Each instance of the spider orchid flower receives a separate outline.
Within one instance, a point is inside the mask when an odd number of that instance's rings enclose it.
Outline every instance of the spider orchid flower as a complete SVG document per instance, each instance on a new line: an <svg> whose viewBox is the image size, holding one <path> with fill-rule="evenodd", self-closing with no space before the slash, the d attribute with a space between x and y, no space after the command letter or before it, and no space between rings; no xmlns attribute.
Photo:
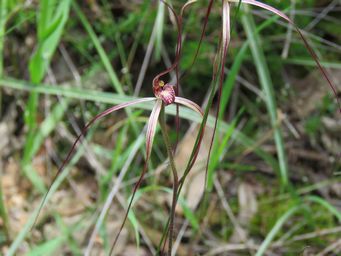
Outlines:
<svg viewBox="0 0 341 256"><path fill-rule="evenodd" d="M196 112L203 117L203 112L199 106L195 103L185 98L175 96L174 86L170 84L166 83L162 80L158 80L160 76L156 76L153 81L153 92L156 97L150 98L144 98L132 101L126 104L134 105L135 104L148 101L156 101L148 121L147 127L146 138L146 154L144 167L139 179L136 183L133 190L131 199L127 208L126 214L123 221L121 226L112 246L111 253L114 248L121 231L126 221L134 196L142 181L147 170L147 164L150 158L153 142L155 135L156 128L158 120L163 120L163 116L160 116L161 111L166 106L173 104L182 105L186 107L191 109ZM169 157L171 158L172 153L169 149L170 147L168 139L168 135L165 134L165 130L162 124L165 121L160 122L165 141L167 148ZM178 180L176 176L176 172L175 168L174 163L170 164L174 166L172 166L173 175L175 175L174 179L175 189L175 196L177 192ZM119 109L128 106L123 103L112 108L111 109L115 108L114 112ZM176 200L173 200L173 204L176 204ZM171 163L174 160L170 159ZM125 105L121 107L120 105ZM172 207L175 208L175 205Z"/></svg>
<svg viewBox="0 0 341 256"><path fill-rule="evenodd" d="M155 97L148 97L137 99L127 102L119 104L109 108L92 118L84 127L81 132L77 137L72 146L70 150L62 164L59 168L57 173L54 178L48 191L52 188L51 187L54 182L64 169L66 165L70 160L76 147L79 142L85 135L89 128L96 122L112 113L113 113L119 110L139 104L149 102L155 102L154 106L151 113L147 124L146 139L146 155L145 162L147 163L150 158L151 153L157 125L159 118L161 110L164 107L171 104L183 105L184 106L191 109L196 112L203 117L203 112L199 106L192 101L185 98L175 96L175 93L172 85L166 84L161 80L154 80L153 89ZM48 193L47 191L41 204L40 209L44 206L46 197ZM143 176L142 174L140 178L142 180ZM36 219L39 217L37 215Z"/></svg>
<svg viewBox="0 0 341 256"><path fill-rule="evenodd" d="M153 82L153 90L155 97L147 97L133 100L113 106L100 113L91 119L84 127L79 135L78 135L71 148L62 164L59 168L55 176L52 181L50 186L41 203L34 221L32 227L35 225L40 213L46 202L49 193L54 183L65 167L70 160L77 145L87 132L90 127L96 122L112 113L125 108L148 102L155 102L147 124L146 139L146 146L145 144L146 153L144 166L141 174L133 189L132 198L129 203L122 225L117 234L112 249L113 249L125 223L135 194L143 179L148 167L148 162L150 158L158 120L165 120L159 116L160 114L164 115L164 108L169 105L174 104L184 106L203 116L203 111L197 104L192 101L185 98L175 96L174 86L158 79L161 76L157 76ZM165 132L163 128L162 130L163 134ZM176 179L175 183L178 183ZM169 141L164 143L169 143Z"/></svg>
<svg viewBox="0 0 341 256"><path fill-rule="evenodd" d="M118 238L126 221L136 192L143 180L144 176L148 169L148 162L150 158L158 120L160 123L161 129L165 143L167 147L167 152L172 162L172 169L174 180L174 197L177 193L178 183L179 181L176 172L169 140L165 127L164 110L166 106L173 104L177 104L177 119L179 114L178 109L179 105L189 108L203 117L203 111L197 104L192 101L185 98L176 96L175 87L178 92L178 73L176 85L169 84L159 79L163 76L175 69L177 74L177 72L180 54L181 42L181 27L178 17L172 7L167 3L161 0L173 13L177 19L178 31L179 32L177 46L176 57L174 62L171 67L170 67L156 76L153 81L152 86L154 97L140 98L113 106L100 113L94 117L86 124L77 137L65 159L55 175L47 192L43 198L32 226L34 226L39 216L41 210L44 206L47 200L50 191L57 178L58 178L70 160L77 145L85 135L90 127L96 122L112 113L125 108L130 107L149 102L154 102L153 108L148 120L146 134L146 142L145 146L146 152L144 166L141 174L133 189L132 196L128 205L124 219L120 228L114 240L111 250L110 256L114 248ZM195 153L191 158L191 162L195 162L196 157L200 147L200 143L196 148ZM172 215L174 215L176 202L176 199L174 198L172 208Z"/></svg>

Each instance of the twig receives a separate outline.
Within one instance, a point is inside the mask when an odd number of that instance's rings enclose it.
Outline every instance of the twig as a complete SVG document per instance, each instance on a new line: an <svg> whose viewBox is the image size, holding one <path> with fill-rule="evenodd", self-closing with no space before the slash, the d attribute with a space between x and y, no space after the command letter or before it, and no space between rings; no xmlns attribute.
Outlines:
<svg viewBox="0 0 341 256"><path fill-rule="evenodd" d="M138 138L135 143L134 147L130 153L127 160L115 182L115 183L110 192L105 202L92 233L90 237L88 245L84 254L86 256L90 255L90 252L94 244L97 233L102 224L107 213L114 198L118 192L119 188L121 187L122 181L130 166L138 150L143 143L144 139L144 137L143 132Z"/></svg>
<svg viewBox="0 0 341 256"><path fill-rule="evenodd" d="M155 255L156 251L151 240L150 240L145 231L140 224L138 228L139 229L139 233L140 233L145 243L149 249L152 255ZM126 205L126 203L123 197L119 194L118 193L117 197L118 200L121 204L124 208Z"/></svg>
<svg viewBox="0 0 341 256"><path fill-rule="evenodd" d="M187 219L183 224L180 230L175 242L174 241L173 252L171 256L176 256L176 252L181 242L182 238L184 235L187 228L189 224L189 222Z"/></svg>
<svg viewBox="0 0 341 256"><path fill-rule="evenodd" d="M156 37L157 25L157 19L155 19L155 22L153 28L152 33L149 40L145 56L139 73L137 81L135 87L134 94L132 95L136 96L138 95L141 89L142 85L150 60L153 50L155 42Z"/></svg>
<svg viewBox="0 0 341 256"><path fill-rule="evenodd" d="M294 237L286 242L285 243L293 242L310 239L321 236L323 236L335 233L340 233L341 231L341 226L340 226L332 228L320 230L313 232L300 235L298 235Z"/></svg>
<svg viewBox="0 0 341 256"><path fill-rule="evenodd" d="M333 256L335 252L335 255L341 252L341 239L340 239L335 242L331 244L322 251L315 256L323 256L329 254L331 252L333 252Z"/></svg>
<svg viewBox="0 0 341 256"><path fill-rule="evenodd" d="M308 31L310 30L320 22L330 11L334 9L334 7L341 1L337 0L334 0L316 16L314 20L309 23L309 24L303 29Z"/></svg>
<svg viewBox="0 0 341 256"><path fill-rule="evenodd" d="M242 242L243 241L246 246L246 249L248 249L251 255L254 255L254 252L253 252L249 243L243 232L243 230L233 212L228 202L225 198L223 190L219 181L216 177L214 180L214 185L217 191L219 197L221 201L222 205L226 212L234 227L234 228L238 234L238 235Z"/></svg>

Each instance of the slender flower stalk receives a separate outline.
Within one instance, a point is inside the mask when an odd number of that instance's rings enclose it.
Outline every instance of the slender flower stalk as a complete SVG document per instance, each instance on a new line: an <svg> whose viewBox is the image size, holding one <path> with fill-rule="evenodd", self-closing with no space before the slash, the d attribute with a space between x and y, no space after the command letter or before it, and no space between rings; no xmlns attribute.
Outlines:
<svg viewBox="0 0 341 256"><path fill-rule="evenodd" d="M176 198L178 185L178 180L177 173L174 162L171 147L165 125L164 110L165 106L175 103L176 104L185 106L191 109L201 115L203 115L201 108L193 102L187 99L179 97L175 97L175 94L173 86L169 84L165 84L163 80L158 80L160 76L156 76L153 81L153 90L155 97L156 101L148 122L146 136L146 155L144 167L139 179L135 185L132 194L131 198L124 217L123 221L119 230L115 238L110 251L111 256L119 237L125 223L137 190L140 186L148 167L148 162L150 158L153 142L155 136L156 126L158 121L160 121L162 131L167 150L168 155L171 163L171 167L174 181L173 186L174 191L171 214L171 220L173 226L173 221L174 217L176 202L177 202ZM172 245L173 227L172 227L169 236L169 243L170 241L169 251L173 250L171 246ZM159 116L162 111L162 117Z"/></svg>
<svg viewBox="0 0 341 256"><path fill-rule="evenodd" d="M208 115L208 109L212 105L216 81L218 85L218 102L216 116L218 117L220 110L220 103L224 78L224 67L226 60L230 39L231 22L230 21L230 4L233 3L254 5L272 12L284 19L295 27L312 57L331 88L338 102L341 111L341 105L337 96L337 92L328 74L321 64L317 56L308 43L300 29L282 12L264 3L254 0L222 0L222 28L219 57L219 67L214 66L212 78L213 83L209 103L205 114L198 105L188 99L184 98L178 96L179 88L179 63L181 55L182 41L181 35L182 31L182 20L185 9L196 1L190 0L182 7L180 16L178 16L170 5L163 0L160 0L169 8L174 15L176 19L178 34L175 59L172 65L164 71L155 76L152 83L154 97L143 98L124 103L111 107L94 117L83 129L76 139L65 159L60 167L40 205L39 211L36 217L35 223L42 208L46 203L47 196L54 182L64 169L67 164L70 160L77 145L85 135L89 128L96 122L112 113L127 107L131 107L148 102L154 102L154 106L148 120L146 135L146 152L144 165L140 176L133 189L131 198L129 202L121 225L111 247L110 254L112 254L120 234L127 219L135 195L141 184L148 169L148 163L151 157L153 144L156 133L157 122L159 122L166 147L173 178L173 195L170 216L160 243L166 242L168 237L168 254L172 256L172 248L174 232L175 207L185 180L196 160L201 144ZM178 106L181 105L191 109L199 114L203 117L195 144L182 177L180 179L178 176L171 145L166 127L165 114L165 108L172 104L176 104L178 113ZM198 55L203 38L214 1L210 0L208 5L199 43L192 64L193 65ZM165 82L161 78L174 70L176 73L176 85ZM205 188L206 184L208 165L218 121L216 117L206 169ZM177 116L176 127L177 133L179 128L178 114Z"/></svg>
<svg viewBox="0 0 341 256"><path fill-rule="evenodd" d="M230 3L237 3L237 12L242 4L247 4L256 6L267 10L284 19L295 28L309 53L316 63L317 66L330 87L334 95L341 113L341 105L336 88L324 67L322 66L318 57L306 39L303 33L289 17L282 12L275 8L256 0L222 0L222 35L220 63L218 68L214 68L212 79L212 94L211 92L212 99L215 90L215 84L216 72L220 71L219 79L218 96L216 118L209 151L209 156L210 156L217 126L217 121L220 110L220 102L222 89L224 78L224 67L226 60L227 52L230 40L230 32L231 28L230 15ZM178 198L181 192L185 180L193 165L201 143L207 119L208 110L212 104L212 100L211 100L207 106L198 134L193 151L183 175L179 181L179 187L177 197ZM214 0L210 0L207 9L201 34L196 52L189 70L191 69L198 55L202 41L204 37L207 24ZM195 0L190 0L182 7L181 16L182 17L185 9L190 5L196 2ZM170 226L170 218L162 237L159 246L162 244ZM206 168L205 183L205 188L206 190L207 176L210 157L208 157Z"/></svg>
<svg viewBox="0 0 341 256"><path fill-rule="evenodd" d="M230 42L230 5L228 0L223 0L222 17L222 43L221 64L221 68L219 80L218 95L218 104L217 106L215 122L213 132L214 130L211 140L208 156L208 160L206 164L205 183L205 187L206 189L207 181L207 174L209 165L209 161L215 136L215 132L217 128L218 118L217 118L219 114L220 110L220 104L223 85L225 72L224 71L224 65L226 61L227 53Z"/></svg>
<svg viewBox="0 0 341 256"><path fill-rule="evenodd" d="M338 97L338 93L336 88L331 79L328 73L325 69L321 64L319 59L315 52L309 44L303 33L293 21L285 14L279 10L271 6L255 0L222 0L222 51L220 67L220 74L218 92L218 96L216 118L210 145L208 159L206 167L205 184L205 188L207 181L207 174L212 147L216 131L217 125L218 116L220 111L220 102L223 83L224 77L224 67L226 60L227 50L229 45L231 24L230 19L230 3L234 3L238 4L238 10L241 4L247 4L256 6L267 10L284 19L294 27L298 33L302 40L306 48L311 56L314 60L317 66L330 87L334 95L338 105L341 114L341 103ZM194 59L196 58L206 27L208 21L208 17L210 13L212 6L213 0L211 0L208 5L204 26L203 27L198 49Z"/></svg>
<svg viewBox="0 0 341 256"><path fill-rule="evenodd" d="M52 186L57 179L61 174L73 155L75 148L85 135L90 127L96 122L112 113L122 109L153 101L154 105L147 124L146 139L146 154L143 169L138 180L133 189L132 195L120 228L115 238L110 251L111 256L120 234L127 219L129 211L132 205L136 192L140 186L148 169L148 163L151 156L154 139L156 132L156 127L159 120L170 163L173 177L173 198L170 216L171 222L169 236L169 253L172 253L173 230L175 210L177 199L177 195L179 182L173 156L172 148L166 128L165 119L165 107L172 104L176 104L178 113L180 104L193 110L203 117L203 112L199 106L190 100L176 96L179 86L178 65L180 57L181 47L181 20L176 14L169 4L161 0L172 11L176 18L178 29L178 39L176 51L176 56L174 62L171 67L160 73L153 79L152 87L153 89L154 97L143 98L124 103L111 107L97 115L88 122L77 137L61 166L59 168L47 192L43 198L40 205L33 224L34 227L43 206L45 205ZM165 82L161 78L175 69L176 71L177 77L176 86ZM178 116L177 118L177 131L178 129ZM192 159L193 163L196 159Z"/></svg>
<svg viewBox="0 0 341 256"><path fill-rule="evenodd" d="M132 197L128 207L126 215L122 224L122 226L115 239L113 247L114 246L125 222L135 194L141 183L147 170L149 160L151 155L154 138L155 137L156 127L160 115L161 109L168 105L173 104L182 105L191 109L201 115L202 115L202 110L197 104L187 99L180 97L175 97L173 86L169 85L170 84L163 85L163 81L159 83L160 88L155 88L155 97L151 97L138 99L111 107L97 115L88 122L77 137L66 157L62 164L59 168L52 182L39 207L39 210L33 225L34 226L39 216L41 210L46 203L46 199L53 184L60 175L71 158L77 145L85 135L90 127L96 122L105 117L119 110L139 104L154 101L155 104L148 121L146 136L146 155L144 167L139 179L134 188Z"/></svg>
<svg viewBox="0 0 341 256"><path fill-rule="evenodd" d="M167 131L166 127L165 116L165 111L164 106L162 106L159 121L163 137L167 150L167 152L173 176L173 194L171 210L170 217L169 240L168 247L168 255L172 255L172 247L174 232L173 233L174 228L175 208L176 208L177 198L177 193L179 185L179 181L176 168L174 159L172 149Z"/></svg>

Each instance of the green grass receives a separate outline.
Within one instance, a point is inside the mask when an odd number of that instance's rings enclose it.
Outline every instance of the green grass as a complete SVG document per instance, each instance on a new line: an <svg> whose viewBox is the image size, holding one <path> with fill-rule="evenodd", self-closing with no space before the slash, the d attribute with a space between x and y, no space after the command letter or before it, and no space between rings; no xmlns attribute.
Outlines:
<svg viewBox="0 0 341 256"><path fill-rule="evenodd" d="M0 6L0 78L3 77L4 73L4 49L5 33L6 29L7 11L7 1L5 1L7 0L1 1ZM10 239L10 231L9 220L7 211L6 206L4 201L4 197L2 185L2 169L0 172L0 215L3 222L4 229L4 233L7 240L8 242ZM1 109L2 101L2 93L0 90L0 114L2 111L2 107Z"/></svg>
<svg viewBox="0 0 341 256"><path fill-rule="evenodd" d="M271 230L267 235L265 239L260 246L255 255L258 256L264 255L268 246L269 246L271 242L282 227L286 221L288 221L289 218L299 210L301 209L301 206L295 206L291 208L286 212L277 220L275 224Z"/></svg>
<svg viewBox="0 0 341 256"><path fill-rule="evenodd" d="M253 31L256 31L256 27L252 17L247 7L244 7L245 14L242 16L242 20L243 26L246 32L250 42L250 46L253 57L261 86L266 98L266 104L268 113L270 117L272 127L274 130L274 139L276 144L277 154L279 165L280 174L279 174L282 186L287 187L289 182L288 173L288 169L286 156L283 139L277 112L278 110L275 97L274 90L274 86L271 78L270 73L263 50L261 44L260 37Z"/></svg>
<svg viewBox="0 0 341 256"><path fill-rule="evenodd" d="M30 59L29 66L30 79L33 85L34 86L40 83L48 70L51 59L58 45L60 39L62 35L65 24L68 19L69 9L71 1L69 0L63 0L56 5L55 1L49 1L45 0L41 2L37 23L38 47ZM38 127L37 122L39 95L35 92L31 92L27 105L25 109L25 122L29 129L26 140L24 155L21 161L22 170L38 190L42 193L46 192L43 180L38 175L31 164L33 157L43 141L43 140L54 128L54 127L63 115L63 114L67 106L62 103L63 109L58 104L52 112L52 117L48 118L44 123L46 127ZM37 131L41 129L44 130L42 133Z"/></svg>
<svg viewBox="0 0 341 256"><path fill-rule="evenodd" d="M88 120L107 107L138 99L140 95L151 95L152 78L173 60L176 48L176 26L168 9L162 2L156 4L147 0L137 3L123 2L118 6L107 0L90 1L86 6L70 0L34 1L28 6L18 0L3 0L0 4L0 111L3 116L9 105L15 104L15 131L9 135L22 143L10 148L10 156L4 156L20 164L20 174L14 184L16 196L25 202L28 221L19 231L15 230L13 196L6 186L0 188L0 255L53 255L68 253L73 255L90 254L97 250L108 253L122 217L121 213L128 205L136 178L141 174L145 152L145 135L144 126L153 107L153 103L145 103L111 115L89 130L85 142L77 147L74 155L47 195L47 201L53 201L65 191L68 196L85 180L90 180L91 190L90 204L70 218L47 204L35 227L30 230L38 213L38 204L56 170L70 146L70 139ZM239 199L243 195L242 184L250 186L258 206L249 223L240 223L258 249L250 249L251 254L258 255L291 253L309 244L316 255L338 238L339 232L303 240L302 236L323 230L332 230L340 225L341 215L334 203L340 200L334 189L340 182L339 176L328 175L339 168L340 163L322 140L337 138L323 127L323 117L336 120L334 101L325 96L323 102L316 103L316 109L302 120L297 117L291 101L300 100L293 97L295 84L287 84L313 72L314 61L307 56L293 32L288 58L282 60L280 56L287 29L274 23L280 18L272 16L263 22L240 2L231 5L233 19L232 38L226 65L229 69L223 84L221 110L218 116L218 127L208 171L207 187L210 192L209 200L201 202L203 210L192 209L186 195L179 196L179 210L176 216L176 235L183 223L187 222L188 226L177 252L189 248L189 239L195 249L199 244L204 253L215 252L210 239L214 239L215 248L231 243L234 225L219 199L224 198L231 206L232 213L237 221L246 212ZM214 127L215 119L213 112L217 105L214 95L218 81L212 81L213 60L218 48L221 26L220 3L214 3L197 61L191 66L202 28L207 2L199 1L185 9L182 58L180 64L182 95L201 104L206 96L205 120L208 129ZM135 247L139 252L157 250L169 216L170 206L167 198L172 196L170 168L160 171L160 164L169 164L160 129L157 130L145 180L137 193L125 227L128 233L126 246ZM338 42L338 33L330 33L336 29L335 18L340 13L332 11L310 31L309 40L324 59L321 63L324 67L340 69L340 55L331 47ZM191 110L180 107L180 141L191 123L203 127L202 118ZM176 108L172 105L165 108L169 116L166 129L174 144L176 136L175 122ZM291 149L316 154L320 152L329 157L327 161L308 160L299 155L293 157ZM293 138L286 123L279 121L278 109L285 114L288 122L298 129L299 138ZM309 24L315 17L298 15L294 17L299 25ZM75 70L71 71L59 49L60 44L68 54ZM313 0L295 6L313 13ZM222 185L223 193L218 196L213 183L216 178ZM38 174L33 161L41 161L46 171ZM183 160L190 164L194 152L192 146L187 144L189 155ZM177 13L183 2L169 1ZM290 4L267 1L278 8L286 8ZM7 162L1 173L8 179ZM233 254L244 255L248 250L236 250ZM325 44L325 39L336 38L335 42ZM189 185L185 185L184 190L197 190ZM259 85L263 96L255 94ZM51 74L55 75L56 83L50 81ZM141 88L135 89L135 83L141 83ZM314 182L315 174L322 178ZM333 201L324 195L333 195ZM79 75L76 82L74 71ZM247 81L248 87L241 86Z"/></svg>
<svg viewBox="0 0 341 256"><path fill-rule="evenodd" d="M89 35L96 49L105 68L108 73L113 86L118 94L120 95L124 95L125 94L123 90L122 85L119 80L117 75L110 62L110 60L107 54L103 48L98 38L90 24L87 19L85 15L84 15L76 2L73 2L72 5L82 24Z"/></svg>

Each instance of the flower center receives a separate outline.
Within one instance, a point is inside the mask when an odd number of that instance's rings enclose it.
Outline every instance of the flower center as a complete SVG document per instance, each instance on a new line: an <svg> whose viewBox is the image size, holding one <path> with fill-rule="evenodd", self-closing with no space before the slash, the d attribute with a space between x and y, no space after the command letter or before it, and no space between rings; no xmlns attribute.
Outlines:
<svg viewBox="0 0 341 256"><path fill-rule="evenodd" d="M165 84L163 80L160 80L159 83L158 83L161 88L164 87Z"/></svg>

